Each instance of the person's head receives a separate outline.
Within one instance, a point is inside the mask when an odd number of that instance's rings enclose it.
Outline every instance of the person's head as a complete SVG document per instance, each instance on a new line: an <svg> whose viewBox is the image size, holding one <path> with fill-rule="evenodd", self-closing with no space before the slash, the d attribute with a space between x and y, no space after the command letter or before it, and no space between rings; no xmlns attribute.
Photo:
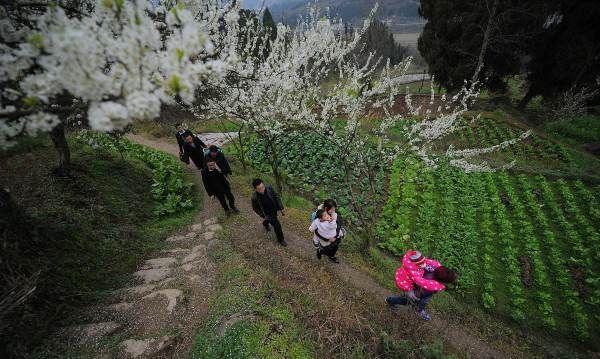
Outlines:
<svg viewBox="0 0 600 359"><path fill-rule="evenodd" d="M328 221L332 218L330 216L328 213L325 209L318 209L316 213L316 218L318 218L321 222Z"/></svg>
<svg viewBox="0 0 600 359"><path fill-rule="evenodd" d="M209 147L209 151L210 157L215 158L217 157L219 150L219 149L216 145L212 145L210 146Z"/></svg>
<svg viewBox="0 0 600 359"><path fill-rule="evenodd" d="M409 256L410 261L416 265L418 267L424 267L426 264L426 258L418 251L413 251Z"/></svg>
<svg viewBox="0 0 600 359"><path fill-rule="evenodd" d="M257 178L252 181L252 185L255 190L257 193L264 194L266 188L264 183L263 182L260 178Z"/></svg>
<svg viewBox="0 0 600 359"><path fill-rule="evenodd" d="M337 203L332 199L326 199L323 204L323 208L330 214L331 214L336 211Z"/></svg>
<svg viewBox="0 0 600 359"><path fill-rule="evenodd" d="M439 266L434 270L433 275L434 280L446 284L454 284L456 281L457 276L455 271L447 267L443 266Z"/></svg>
<svg viewBox="0 0 600 359"><path fill-rule="evenodd" d="M193 142L193 137L191 133L186 133L184 136L184 141L189 144L192 144Z"/></svg>
<svg viewBox="0 0 600 359"><path fill-rule="evenodd" d="M216 164L214 159L209 157L206 161L207 168L210 170L214 170L216 168Z"/></svg>

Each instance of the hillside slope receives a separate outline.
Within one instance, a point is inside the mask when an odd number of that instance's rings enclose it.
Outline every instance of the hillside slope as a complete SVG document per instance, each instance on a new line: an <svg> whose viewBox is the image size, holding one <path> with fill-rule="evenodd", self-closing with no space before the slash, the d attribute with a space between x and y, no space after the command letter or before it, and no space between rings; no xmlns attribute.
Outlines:
<svg viewBox="0 0 600 359"><path fill-rule="evenodd" d="M389 21L391 26L403 22L410 20L415 20L419 17L418 12L419 1L411 0L383 0L379 1L369 0L323 0L318 2L318 6L323 9L328 8L332 16L340 17L346 21L357 25L369 13L376 3L379 3L378 17ZM307 0L299 0L279 1L273 0L266 2L270 9L276 21L281 21L283 18L283 23L295 23L299 17L305 15L308 2Z"/></svg>

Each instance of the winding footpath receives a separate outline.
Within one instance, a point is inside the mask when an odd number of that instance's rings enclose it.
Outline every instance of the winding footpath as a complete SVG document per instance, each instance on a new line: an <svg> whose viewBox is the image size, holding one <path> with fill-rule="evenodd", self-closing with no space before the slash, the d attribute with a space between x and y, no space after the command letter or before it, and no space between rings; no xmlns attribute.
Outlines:
<svg viewBox="0 0 600 359"><path fill-rule="evenodd" d="M217 239L217 234L226 223L219 224L216 215L222 212L217 201L205 200L203 208L189 228L166 239L166 248L145 262L132 276L131 286L114 292L108 305L91 309L82 321L89 323L64 329L63 335L73 347L83 347L88 349L91 356L98 358L120 357L125 358L183 358L187 357L197 329L208 315L208 299L213 287L216 266L208 254ZM232 243L245 256L261 262L265 252L275 257L282 264L291 256L307 261L318 261L314 257L314 250L307 235L299 235L282 219L288 248L282 248L272 241L265 243L265 233L260 222L252 211L249 197L235 193L241 213L238 218L245 225L228 227ZM415 327L441 339L464 356L474 358L500 358L521 357L518 352L503 352L471 334L463 327L447 322L439 315L434 315L433 321L418 323ZM388 310L398 321L415 322L415 314L407 308L392 311L385 307L383 298L393 293L380 285L368 275L345 262L342 254L340 264L316 263L345 283L349 290L360 293L374 301L381 301L381 311ZM177 144L130 134L129 140L176 155L178 151ZM208 144L222 144L228 137L220 134L205 134L203 140ZM198 174L198 183L202 189L199 171L189 166L189 170Z"/></svg>

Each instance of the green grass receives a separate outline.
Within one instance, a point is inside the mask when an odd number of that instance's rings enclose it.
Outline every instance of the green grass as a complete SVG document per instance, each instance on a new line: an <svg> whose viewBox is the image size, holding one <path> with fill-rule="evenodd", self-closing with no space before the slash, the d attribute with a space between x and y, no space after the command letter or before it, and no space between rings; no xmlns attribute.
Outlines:
<svg viewBox="0 0 600 359"><path fill-rule="evenodd" d="M57 179L50 174L55 162L54 152L46 138L36 142L32 152L16 154L6 159L8 174L1 184L9 189L13 199L22 210L30 235L17 246L9 247L2 257L25 273L41 270L39 284L33 297L16 314L21 316L13 327L12 349L25 352L43 343L46 333L53 328L71 323L77 315L78 308L95 303L103 298L112 290L125 284L129 276L146 256L162 247L164 236L188 224L201 206L201 195L193 197L193 208L177 215L159 218L154 213L155 203L151 194L152 174L143 162L121 158L118 154L87 146L75 141L70 141L73 167L73 179ZM45 343L37 351L42 358L44 352L52 351L51 344ZM13 347L19 340L23 347ZM8 223L9 227L18 222Z"/></svg>
<svg viewBox="0 0 600 359"><path fill-rule="evenodd" d="M216 285L217 291L211 295L209 318L199 330L190 354L190 358L315 358L314 350L309 343L303 340L305 330L295 318L292 308L277 295L272 294L281 290L276 287L270 273L262 269L251 266L226 243L227 232L222 232L218 243L212 249L210 254L219 265L219 272Z"/></svg>
<svg viewBox="0 0 600 359"><path fill-rule="evenodd" d="M4 149L0 149L0 159L10 157L19 154L32 151L39 146L42 145L46 147L49 146L50 142L48 135L39 135L34 137L24 137L19 139L15 144L10 147Z"/></svg>
<svg viewBox="0 0 600 359"><path fill-rule="evenodd" d="M586 115L581 117L572 119L566 119L558 121L546 123L544 126L545 131L555 136L566 140L574 144L592 143L596 143L600 142L600 116L596 115Z"/></svg>

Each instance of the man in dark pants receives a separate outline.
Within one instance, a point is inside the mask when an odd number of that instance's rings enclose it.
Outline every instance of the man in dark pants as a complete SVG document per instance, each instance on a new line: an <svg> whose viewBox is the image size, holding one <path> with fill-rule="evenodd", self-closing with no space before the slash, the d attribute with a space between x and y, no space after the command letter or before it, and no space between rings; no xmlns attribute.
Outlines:
<svg viewBox="0 0 600 359"><path fill-rule="evenodd" d="M209 148L209 152L206 156L207 160L209 158L215 159L214 160L225 176L233 174L232 173L232 172L228 161L224 155L217 146L213 145L212 144Z"/></svg>
<svg viewBox="0 0 600 359"><path fill-rule="evenodd" d="M262 180L257 178L253 180L252 184L255 190L252 197L252 205L253 209L263 220L263 225L268 232L270 229L270 225L272 225L274 229L278 242L283 246L287 246L284 237L281 225L277 217L277 211L281 211L283 217L285 214L283 205L278 195L271 186L265 186Z"/></svg>
<svg viewBox="0 0 600 359"><path fill-rule="evenodd" d="M177 130L176 134L175 135L179 148L179 152L180 158L183 158L184 152L184 151L183 147L185 142L184 139L187 135L188 134L193 135L193 133L189 130L185 124L180 124L175 126Z"/></svg>
<svg viewBox="0 0 600 359"><path fill-rule="evenodd" d="M235 206L235 200L231 190L230 185L223 172L213 158L208 157L207 160L206 167L201 172L203 183L207 193L210 196L216 196L226 213L229 214L230 210L236 213L240 212ZM226 199L230 202L228 207Z"/></svg>
<svg viewBox="0 0 600 359"><path fill-rule="evenodd" d="M194 135L190 132L186 132L184 135L183 154L182 160L189 165L189 158L193 161L197 168L201 170L204 165L204 150L207 146L198 136Z"/></svg>

